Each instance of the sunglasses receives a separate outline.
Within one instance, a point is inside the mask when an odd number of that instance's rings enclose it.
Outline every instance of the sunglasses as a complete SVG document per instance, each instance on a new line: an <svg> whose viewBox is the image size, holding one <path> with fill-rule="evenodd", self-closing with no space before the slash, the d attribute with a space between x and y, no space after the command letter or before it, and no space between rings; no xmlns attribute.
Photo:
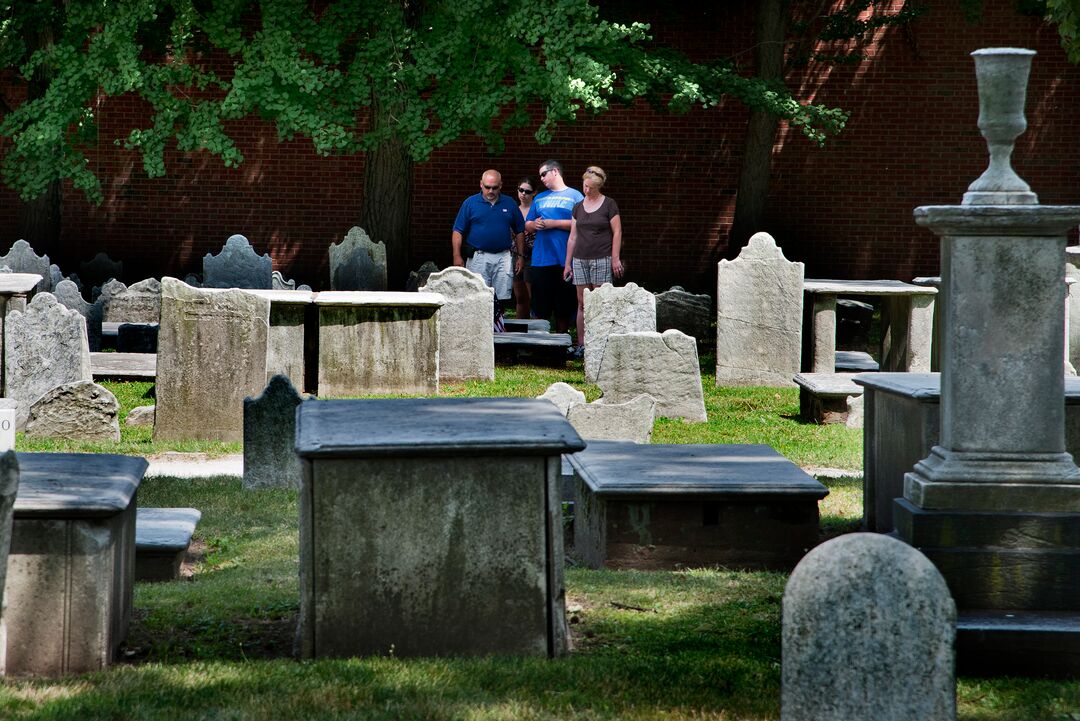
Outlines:
<svg viewBox="0 0 1080 721"><path fill-rule="evenodd" d="M490 186L485 184L481 186L486 190L491 191L499 189L502 185L492 185Z"/></svg>
<svg viewBox="0 0 1080 721"><path fill-rule="evenodd" d="M545 176L549 173L554 171L554 168L551 168L544 171L539 174L540 179L544 179Z"/></svg>
<svg viewBox="0 0 1080 721"><path fill-rule="evenodd" d="M534 194L532 189L524 188L517 188L518 192L528 195Z"/></svg>

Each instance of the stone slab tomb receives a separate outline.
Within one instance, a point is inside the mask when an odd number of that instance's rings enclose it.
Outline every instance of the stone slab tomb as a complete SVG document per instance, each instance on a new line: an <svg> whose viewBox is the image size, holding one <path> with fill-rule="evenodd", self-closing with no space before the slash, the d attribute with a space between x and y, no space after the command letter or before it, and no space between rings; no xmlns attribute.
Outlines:
<svg viewBox="0 0 1080 721"><path fill-rule="evenodd" d="M330 286L333 291L387 291L386 247L382 242L373 242L361 227L352 227L340 243L331 244L329 248Z"/></svg>
<svg viewBox="0 0 1080 721"><path fill-rule="evenodd" d="M271 378L265 389L256 397L249 397L244 400L243 484L246 489L270 488L300 488L301 463L294 451L296 409L303 399L286 376L278 374Z"/></svg>
<svg viewBox="0 0 1080 721"><path fill-rule="evenodd" d="M85 321L81 315L60 305L51 293L38 293L24 311L13 311L8 314L4 326L5 396L18 401L17 426L21 431L24 427L32 404L51 389L67 383L92 380L89 349Z"/></svg>
<svg viewBox="0 0 1080 721"><path fill-rule="evenodd" d="M34 274L40 277L33 292L49 292L52 288L52 276L50 270L50 261L47 255L38 255L27 241L20 239L13 244L6 254L0 257L0 268L8 268L12 273L27 274Z"/></svg>
<svg viewBox="0 0 1080 721"><path fill-rule="evenodd" d="M716 384L736 386L792 386L792 376L800 370L801 354L804 263L787 261L773 238L768 233L756 233L734 261L721 260L718 265L717 296L717 353Z"/></svg>
<svg viewBox="0 0 1080 721"><path fill-rule="evenodd" d="M14 521L4 594L6 608L2 618L5 647L0 655L1 672L6 675L58 676L99 671L110 665L127 633L131 621L134 575L137 490L148 464L143 458L102 454L19 453L20 483L14 507Z"/></svg>
<svg viewBox="0 0 1080 721"><path fill-rule="evenodd" d="M243 441L243 399L260 392L266 383L267 345L270 310L270 300L239 290L195 289L173 278L163 278L162 283L162 302L156 387L155 440L199 439L233 441Z"/></svg>
<svg viewBox="0 0 1080 721"><path fill-rule="evenodd" d="M267 356L267 383L276 375L282 374L288 377L295 388L303 390L309 361L315 363L315 352L308 349L308 335L309 313L316 294L309 290L246 290L246 292L270 300L270 313ZM314 326L314 315L310 321Z"/></svg>
<svg viewBox="0 0 1080 721"><path fill-rule="evenodd" d="M201 517L201 511L193 508L138 508L137 512L135 546L135 580L140 581L165 581L179 579L181 565L189 547L197 524Z"/></svg>
<svg viewBox="0 0 1080 721"><path fill-rule="evenodd" d="M766 445L725 445L639 444L610 441L589 441L586 449L570 457L577 481L574 527L575 551L589 567L652 569L709 566L767 569L789 569L818 541L819 525L818 502L828 494L827 488Z"/></svg>
<svg viewBox="0 0 1080 721"><path fill-rule="evenodd" d="M438 398L310 401L299 406L295 449L304 461L300 498L300 614L298 634L300 657L343 657L375 654L401 656L516 654L536 656L558 656L567 650L563 573L562 512L558 491L560 455L584 449L584 443L551 402L525 399Z"/></svg>
<svg viewBox="0 0 1080 721"><path fill-rule="evenodd" d="M602 402L607 403L624 403L646 393L657 401L656 414L661 417L681 418L694 422L705 422L707 418L704 404L699 362L695 340L676 330L668 330L662 334L655 332L639 332L609 336L602 364L599 369L596 382L604 392Z"/></svg>
<svg viewBox="0 0 1080 721"><path fill-rule="evenodd" d="M585 348L584 363L586 381L595 383L604 358L609 337L613 335L644 331L656 332L656 300L653 294L633 283L618 288L606 282L600 287L593 290L586 289L584 293Z"/></svg>
<svg viewBox="0 0 1080 721"><path fill-rule="evenodd" d="M481 276L462 267L452 267L430 275L421 291L439 293L445 300L439 312L440 339L439 358L440 380L457 381L472 379L494 380L494 348L492 324L494 297L492 289L486 286Z"/></svg>
<svg viewBox="0 0 1080 721"><path fill-rule="evenodd" d="M272 283L272 261L269 254L258 255L245 236L237 234L229 237L219 255L206 254L203 259L203 288L232 288L271 289Z"/></svg>
<svg viewBox="0 0 1080 721"><path fill-rule="evenodd" d="M783 595L781 713L783 721L861 721L868 719L887 721L953 721L956 717L954 649L956 609L944 579L931 562L917 550L893 538L871 534L849 534L835 538L810 551L791 574Z"/></svg>
<svg viewBox="0 0 1080 721"><path fill-rule="evenodd" d="M46 437L88 441L120 441L120 432L118 419L120 404L112 392L92 381L78 381L54 387L36 400L30 408L24 431L28 437Z"/></svg>

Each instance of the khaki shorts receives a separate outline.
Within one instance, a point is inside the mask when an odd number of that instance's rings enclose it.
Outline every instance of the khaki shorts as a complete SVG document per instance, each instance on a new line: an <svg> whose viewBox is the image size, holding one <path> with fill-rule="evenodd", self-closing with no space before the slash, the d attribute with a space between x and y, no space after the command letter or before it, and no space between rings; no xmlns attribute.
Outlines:
<svg viewBox="0 0 1080 721"><path fill-rule="evenodd" d="M494 289L497 300L506 300L511 298L513 266L510 250L494 253L477 250L472 257L466 260L466 268L482 277L486 285Z"/></svg>

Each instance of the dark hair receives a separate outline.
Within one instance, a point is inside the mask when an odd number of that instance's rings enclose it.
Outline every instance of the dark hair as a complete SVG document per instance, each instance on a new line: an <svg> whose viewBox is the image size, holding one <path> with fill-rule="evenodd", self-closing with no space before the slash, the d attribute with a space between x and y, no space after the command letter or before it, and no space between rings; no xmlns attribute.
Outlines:
<svg viewBox="0 0 1080 721"><path fill-rule="evenodd" d="M535 191L536 187L532 180L529 176L525 176L518 181L517 186L520 187L523 183L528 184L529 187Z"/></svg>
<svg viewBox="0 0 1080 721"><path fill-rule="evenodd" d="M546 160L541 166L547 169L556 169L563 176L563 166L559 161L555 160Z"/></svg>

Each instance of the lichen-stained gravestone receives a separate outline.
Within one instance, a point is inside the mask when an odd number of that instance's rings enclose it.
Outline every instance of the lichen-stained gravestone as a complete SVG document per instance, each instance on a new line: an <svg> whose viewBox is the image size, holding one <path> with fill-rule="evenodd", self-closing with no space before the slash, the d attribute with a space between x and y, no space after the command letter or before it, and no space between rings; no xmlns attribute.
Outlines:
<svg viewBox="0 0 1080 721"><path fill-rule="evenodd" d="M783 596L781 718L785 721L912 721L952 721L956 718L954 660L955 606L943 577L931 562L913 547L882 534L858 533L841 536L812 549L791 573Z"/></svg>
<svg viewBox="0 0 1080 721"><path fill-rule="evenodd" d="M613 334L643 331L656 331L656 304L654 295L632 282L622 287L606 284L594 290L586 289L584 295L585 345L584 366L586 382L596 382L597 374L603 360L609 336Z"/></svg>
<svg viewBox="0 0 1080 721"><path fill-rule="evenodd" d="M452 267L430 275L422 291L440 293L445 301L438 314L440 343L439 352L439 372L441 380L458 381L470 379L494 380L494 348L492 319L494 307L493 291L484 282L481 276L461 267Z"/></svg>
<svg viewBox="0 0 1080 721"><path fill-rule="evenodd" d="M92 380L89 348L85 320L79 313L64 307L51 293L38 293L24 311L13 311L7 316L4 327L5 357L5 396L18 402L16 417L17 429L23 429L31 405L46 392L57 386L72 382Z"/></svg>
<svg viewBox="0 0 1080 721"><path fill-rule="evenodd" d="M16 273L31 273L39 275L43 278L35 287L35 292L49 292L52 288L50 261L47 255L38 256L27 241L20 239L13 244L6 255L0 256L0 268L6 267Z"/></svg>
<svg viewBox="0 0 1080 721"><path fill-rule="evenodd" d="M268 299L238 290L205 290L193 288L174 278L164 278L162 282L160 327L158 339L155 424L154 435L156 440L200 439L230 441L243 441L243 402L245 397L259 394L266 381L267 355L270 303Z"/></svg>
<svg viewBox="0 0 1080 721"><path fill-rule="evenodd" d="M718 265L717 296L717 354L716 385L755 386L794 386L792 378L800 370L801 352L804 263L788 261L769 233L756 233L734 261L721 260Z"/></svg>
<svg viewBox="0 0 1080 721"><path fill-rule="evenodd" d="M331 244L329 248L331 290L365 291L379 291L387 289L386 247L382 242L373 242L361 227L352 227L341 243Z"/></svg>
<svg viewBox="0 0 1080 721"><path fill-rule="evenodd" d="M243 485L247 489L270 488L286 488L299 489L301 480L302 464L294 451L295 437L295 410L303 400L286 375L274 375L260 395L244 399Z"/></svg>
<svg viewBox="0 0 1080 721"><path fill-rule="evenodd" d="M109 390L91 381L79 381L58 386L45 393L31 406L25 428L27 437L50 437L90 441L120 441L120 432L118 418L120 407L116 398Z"/></svg>
<svg viewBox="0 0 1080 721"><path fill-rule="evenodd" d="M109 292L107 296L103 288L102 295L106 298L103 304L103 320L107 322L128 323L158 323L160 318L161 294L161 283L155 278L149 278L125 287L119 283L108 284Z"/></svg>
<svg viewBox="0 0 1080 721"><path fill-rule="evenodd" d="M669 330L661 334L654 331L612 335L608 338L607 347L595 382L604 391L602 403L624 403L643 395L651 395L656 401L656 415L661 417L680 418L695 422L705 422L707 418L704 404L699 363L695 339L676 330Z"/></svg>
<svg viewBox="0 0 1080 721"><path fill-rule="evenodd" d="M221 252L217 256L207 253L203 259L204 288L235 288L272 289L272 261L269 254L257 255L246 237L238 234L229 237Z"/></svg>

